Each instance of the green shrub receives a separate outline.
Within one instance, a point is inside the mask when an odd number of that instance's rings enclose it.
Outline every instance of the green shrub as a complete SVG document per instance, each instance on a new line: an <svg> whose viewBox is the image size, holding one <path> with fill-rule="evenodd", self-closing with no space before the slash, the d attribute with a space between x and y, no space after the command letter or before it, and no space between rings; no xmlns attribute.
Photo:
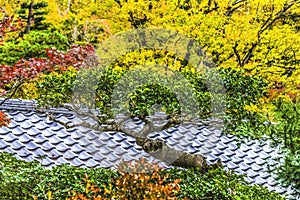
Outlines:
<svg viewBox="0 0 300 200"><path fill-rule="evenodd" d="M182 198L186 197L191 200L204 199L213 199L217 200L222 199L250 200L254 199L257 200L276 200L285 199L278 194L274 192L269 192L268 189L261 186L250 186L243 178L243 176L234 173L220 168L209 170L208 173L200 173L199 169L195 169L181 170L176 168L163 172L170 174L171 179L180 179L181 181L179 184L180 188L180 192L178 193L178 197Z"/></svg>
<svg viewBox="0 0 300 200"><path fill-rule="evenodd" d="M280 165L276 167L277 171L276 172L276 177L280 180L282 185L286 187L287 186L292 186L296 194L295 199L299 199L300 197L300 150L299 150L294 153L288 152L283 159L283 161Z"/></svg>
<svg viewBox="0 0 300 200"><path fill-rule="evenodd" d="M118 169L119 176L113 179L112 183L109 187L101 189L96 186L97 185L90 184L90 180L86 179L85 184L86 191L83 193L73 192L75 193L71 200L86 200L86 198L93 200L103 200L114 199L118 200L133 199L144 199L151 200L164 199L175 200L177 199L176 195L180 189L178 184L180 181L179 179L175 180L171 180L167 181L169 175L161 173L163 169L155 164L146 163L146 159L141 159L133 165L129 162L123 162Z"/></svg>
<svg viewBox="0 0 300 200"><path fill-rule="evenodd" d="M55 48L58 50L67 50L69 46L68 43L67 38L62 35L56 31L52 32L44 31L32 31L28 34L24 35L22 39L15 41L6 42L3 46L0 46L0 63L2 64L13 65L21 59L26 59L40 57L45 57L46 53L45 49L50 48Z"/></svg>
<svg viewBox="0 0 300 200"><path fill-rule="evenodd" d="M75 80L77 75L77 71L73 69L69 70L60 72L55 72L55 71L49 74L45 74L43 75L36 81L38 98L39 104L42 106L46 106L50 105L54 106L58 106L63 102L69 102L72 96L73 87L73 83Z"/></svg>
<svg viewBox="0 0 300 200"><path fill-rule="evenodd" d="M224 69L219 71L227 93L226 130L234 132L245 136L254 138L258 136L257 129L262 126L262 118L256 113L252 113L244 109L246 105L257 102L259 98L265 95L265 91L266 83L260 79L244 75L240 72L230 69ZM112 112L111 97L118 82L126 72L126 70L118 70L114 68L106 68L103 73L91 74L95 72L80 71L81 75L76 77L69 72L58 74L53 74L43 77L39 84L40 94L39 101L45 104L57 106L61 102L70 102L75 79L76 88L84 87L87 81L93 80L90 77L95 76L97 80L97 88L95 89L97 93L95 101L93 101L102 113L112 116ZM137 116L142 118L148 115L153 111L152 106L159 103L168 114L182 110L172 88L165 87L156 83L152 84L145 84L140 86L130 93L130 99L126 108L130 112L132 116ZM192 89L199 104L199 111L198 113L200 117L207 117L211 109L211 105L210 100L212 96L205 83L203 75L184 70L181 75L186 78L191 85ZM119 105L125 103L119 101ZM248 126L246 130L243 129ZM123 95L121 93L117 95Z"/></svg>
<svg viewBox="0 0 300 200"><path fill-rule="evenodd" d="M83 178L86 176L90 177L91 182L98 185L102 185L109 184L111 179L117 176L117 173L113 171L101 168L93 169L79 168L66 165L61 165L48 170L37 161L31 162L27 162L19 160L7 153L0 153L0 164L1 168L0 179L0 194L1 199L14 200L20 199L24 200L31 199L35 196L35 198L48 200L50 194L53 199L64 199L70 196L70 191L74 190L81 192L85 191L85 187L83 185Z"/></svg>
<svg viewBox="0 0 300 200"><path fill-rule="evenodd" d="M119 197L129 195L127 190L132 189L131 195L138 193L141 190L134 188L136 184L140 184L147 190L147 185L156 188L156 191L171 188L179 184L180 190L176 192L176 198L201 199L254 199L260 200L268 199L270 200L285 199L278 194L273 192L269 192L266 188L259 186L250 186L243 180L243 176L237 175L219 168L208 171L208 173L200 173L199 169L190 169L184 170L176 168L165 170L159 170L152 174L142 173L137 173L137 168L132 168L132 173L123 169L119 172L100 168L94 169L78 168L67 165L62 165L49 169L44 168L39 162L27 162L18 160L10 154L6 153L0 153L0 194L1 199L14 200L21 199L25 200L35 198L48 200L51 196L52 199L65 199L77 194L86 194L87 186L87 182L89 187L93 185L99 189L101 195L107 194L104 198L115 195ZM170 190L166 190L166 195L171 195ZM143 165L147 167L147 163Z"/></svg>

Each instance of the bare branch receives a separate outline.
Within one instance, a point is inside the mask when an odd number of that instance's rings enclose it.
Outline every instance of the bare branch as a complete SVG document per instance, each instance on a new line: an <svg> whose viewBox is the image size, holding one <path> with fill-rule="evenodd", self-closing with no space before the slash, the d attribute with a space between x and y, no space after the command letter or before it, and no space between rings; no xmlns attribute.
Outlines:
<svg viewBox="0 0 300 200"><path fill-rule="evenodd" d="M256 47L257 47L261 40L261 35L269 28L279 19L284 16L285 13L294 5L299 1L296 0L294 1L289 2L291 3L286 3L281 10L276 13L274 17L273 16L272 14L271 14L261 27L257 34L257 41L253 43L251 47L244 57L242 61L240 66L242 67L249 62L250 58L251 58Z"/></svg>
<svg viewBox="0 0 300 200"><path fill-rule="evenodd" d="M226 11L225 16L229 16L228 17L232 16L233 13L241 7L242 7L244 2L246 1L244 0L239 0L241 1L236 1L232 3L232 6L236 6L234 7L228 6L227 9L227 13Z"/></svg>
<svg viewBox="0 0 300 200"><path fill-rule="evenodd" d="M131 117L125 117L121 119L117 120L113 119L111 121L107 121L103 123L96 119L97 116L88 112L81 111L72 109L68 104L67 108L82 116L86 116L92 119L97 121L97 123L93 124L87 122L83 122L75 124L72 124L64 122L55 118L54 114L47 114L50 120L62 125L67 128L72 128L80 126L84 127L98 131L116 131L125 133L127 135L136 139L136 144L140 146L144 151L148 153L152 156L157 159L165 162L171 165L186 168L194 167L198 167L205 171L213 167L218 167L222 165L219 163L209 166L207 165L205 157L200 155L193 155L188 153L184 153L168 146L164 141L155 139L150 139L146 137L150 134L159 131L164 130L178 124L183 123L184 119L180 117L179 113L175 113L167 116L167 122L162 126L155 126L154 122L164 119L159 117L152 119L148 118L143 119L144 125L141 131L136 132L127 128L125 122ZM190 119L189 123L197 123L196 121Z"/></svg>
<svg viewBox="0 0 300 200"><path fill-rule="evenodd" d="M16 92L23 83L24 83L23 80L20 80L16 82L9 91L6 91L6 93L10 93L8 96L3 99L0 103L0 105L3 105L5 102L6 101L9 99L10 99L14 96Z"/></svg>
<svg viewBox="0 0 300 200"><path fill-rule="evenodd" d="M236 56L238 60L239 66L242 67L242 64L240 56L237 50L238 43L234 43L236 44L233 46L234 53Z"/></svg>

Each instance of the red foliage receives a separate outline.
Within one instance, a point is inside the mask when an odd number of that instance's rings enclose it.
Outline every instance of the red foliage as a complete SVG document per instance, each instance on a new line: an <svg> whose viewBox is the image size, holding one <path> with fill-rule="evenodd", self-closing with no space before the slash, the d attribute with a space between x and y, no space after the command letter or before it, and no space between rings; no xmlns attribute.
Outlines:
<svg viewBox="0 0 300 200"><path fill-rule="evenodd" d="M1 22L0 20L0 45L3 45L3 39L5 35L9 32L12 32L20 30L24 25L20 19L15 20L14 17L14 15L10 16L8 16L4 10L1 10L0 12L2 12L4 16L2 20Z"/></svg>
<svg viewBox="0 0 300 200"><path fill-rule="evenodd" d="M281 95L287 95L290 99L292 102L297 103L295 102L299 101L299 92L297 91L293 92L287 91L286 86L281 82L275 82L273 86L268 91L268 97L271 101L276 99ZM298 86L296 86L294 87L298 89Z"/></svg>
<svg viewBox="0 0 300 200"><path fill-rule="evenodd" d="M97 64L98 59L97 58L94 47L91 45L82 46L74 45L67 52L63 52L52 49L46 49L47 57L45 58L33 58L26 60L22 59L14 65L10 66L2 64L0 64L0 87L1 95L6 95L15 89L10 87L6 84L17 82L22 83L27 80L33 79L42 73L50 72L56 69L61 70L65 70L69 67L72 66L79 70L82 67L93 67L88 65L92 63L93 65ZM3 11L4 16L1 22L0 20L0 45L3 45L3 39L5 35L9 32L16 31L23 26L21 20L14 20L14 16L9 16ZM9 120L5 114L0 111L0 126L7 126Z"/></svg>
<svg viewBox="0 0 300 200"><path fill-rule="evenodd" d="M54 49L46 49L47 53L47 58L31 58L28 60L22 59L17 63L15 65L11 66L0 64L1 71L0 72L0 88L5 89L5 85L9 83L14 82L20 80L25 81L37 77L39 74L53 71L55 69L62 70L66 70L66 68L72 66L79 70L82 67L91 67L85 64L85 60L91 60L95 63L97 61L97 57L95 54L95 50L93 46L91 45L82 46L74 45L66 52L61 52Z"/></svg>
<svg viewBox="0 0 300 200"><path fill-rule="evenodd" d="M0 111L0 127L4 126L8 126L8 125L10 122L10 120L6 114Z"/></svg>
<svg viewBox="0 0 300 200"><path fill-rule="evenodd" d="M3 45L4 38L8 32L11 32L19 30L19 28L23 26L22 22L19 20L14 20L14 16L8 16L3 9L0 12L2 12L4 16L0 22L0 45ZM0 127L4 126L8 126L10 120L6 114L0 111ZM1 81L0 83L1 85Z"/></svg>

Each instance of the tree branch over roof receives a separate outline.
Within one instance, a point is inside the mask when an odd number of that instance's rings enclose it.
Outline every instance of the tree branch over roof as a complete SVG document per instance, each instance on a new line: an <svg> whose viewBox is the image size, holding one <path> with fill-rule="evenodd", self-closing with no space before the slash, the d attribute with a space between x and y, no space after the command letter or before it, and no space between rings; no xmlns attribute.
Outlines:
<svg viewBox="0 0 300 200"><path fill-rule="evenodd" d="M243 68L250 60L253 55L253 53L254 51L261 41L262 37L262 34L267 30L274 25L277 20L283 17L285 17L285 13L292 8L292 7L300 2L299 0L291 0L293 1L288 1L284 4L283 8L274 15L271 12L271 14L263 24L260 28L260 29L257 33L257 39L256 41L252 43L250 48L239 63L240 67L242 67ZM235 45L238 46L238 44Z"/></svg>
<svg viewBox="0 0 300 200"><path fill-rule="evenodd" d="M89 111L82 111L74 109L69 105L64 105L64 107L83 117L88 117L93 120L93 124L85 121L80 123L74 124L70 124L57 119L55 117L53 114L49 113L48 114L49 119L67 128L72 128L81 126L98 131L112 131L123 132L128 136L132 137L136 139L136 144L140 146L143 150L151 155L155 158L171 165L186 168L197 167L204 171L212 168L221 166L220 160L215 164L209 166L206 162L206 158L201 155L195 155L185 152L179 151L167 145L164 141L156 139L151 139L146 136L150 135L155 132L158 132L183 123L186 119L181 118L179 114L175 113L168 115L166 119L160 118L153 119L149 118L141 119L144 123L142 129L138 132L126 127L126 123L131 117L124 117L120 119L111 119L101 122L97 116ZM189 119L186 123L191 124L195 124L210 125L207 123L198 121ZM156 126L154 123L161 120L168 120L161 126Z"/></svg>

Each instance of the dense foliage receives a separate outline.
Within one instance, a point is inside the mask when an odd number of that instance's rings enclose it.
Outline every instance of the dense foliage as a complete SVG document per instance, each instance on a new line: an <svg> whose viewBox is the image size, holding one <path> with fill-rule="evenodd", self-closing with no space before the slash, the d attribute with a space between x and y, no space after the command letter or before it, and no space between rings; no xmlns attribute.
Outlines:
<svg viewBox="0 0 300 200"><path fill-rule="evenodd" d="M115 34L137 28L158 27L175 30L191 38L200 44L215 63L222 78L226 91L227 97L225 118L226 122L224 133L231 133L253 138L268 136L273 140L275 145L282 145L289 151L282 166L279 166L278 174L286 184L293 184L299 192L299 144L300 138L299 125L300 113L299 109L300 93L300 49L299 25L300 19L300 0L275 0L271 1L249 0L232 1L214 0L179 0L157 1L115 0L96 1L92 0L36 0L32 1L22 0L0 0L0 8L4 10L0 27L1 44L0 49L0 93L9 98L18 97L30 99L36 98L42 106L58 105L71 100L76 76L82 68L90 68L84 61L91 58L94 67L98 60L93 46L101 47L100 43ZM153 63L167 65L181 73L192 85L199 104L199 113L204 115L211 110L209 101L212 97L204 83L202 74L194 73L186 60L168 52L141 50L122 56L113 62L112 66L106 66L105 73L97 77L96 104L102 113L112 115L111 97L114 87L124 74L139 65ZM171 90L158 84L148 84L140 87L131 93L127 108L133 116L144 118L152 112L155 105L160 104L158 108L168 113L177 112L182 109ZM0 126L8 125L9 120L5 114L0 111ZM75 44L89 44L85 46L72 45Z"/></svg>
<svg viewBox="0 0 300 200"><path fill-rule="evenodd" d="M39 32L31 31L30 33L25 35L21 39L17 40L10 41L5 43L5 45L0 47L0 64L12 65L16 64L19 60L24 59L37 58L42 57L46 57L46 49L54 48L58 50L67 50L69 47L67 43L67 38L56 31L52 32Z"/></svg>
<svg viewBox="0 0 300 200"><path fill-rule="evenodd" d="M256 131L263 126L264 119L256 113L252 113L245 109L245 105L256 102L262 97L266 95L265 91L266 83L261 79L248 76L243 76L241 72L231 69L224 69L219 71L228 95L227 98L227 112L226 119L227 125L225 130L229 132L235 131L235 133L240 134L246 137L254 138L261 137L263 133ZM147 116L154 111L152 106L156 104L160 105L162 110L168 113L178 112L181 109L179 103L174 95L172 88L163 87L153 83L152 85L144 85L133 91L130 95L129 109L131 116L136 116L143 118ZM40 77L37 81L37 87L38 99L41 105L49 105L56 106L63 102L70 102L73 94L72 91L77 72L71 70L59 73L55 72ZM95 103L100 110L105 114L112 115L111 106L111 96L117 83L127 70L121 71L116 68L107 68L98 78L97 95L98 97ZM191 84L195 92L195 95L199 104L199 113L200 117L208 117L211 110L211 95L205 85L204 78L201 74L186 71L181 73ZM85 78L89 80L89 73ZM242 120L246 122L241 123Z"/></svg>
<svg viewBox="0 0 300 200"><path fill-rule="evenodd" d="M183 170L181 169L174 169L164 170L153 165L145 164L142 159L134 165L124 162L120 167L121 171L114 171L101 168L95 169L89 169L72 167L67 165L62 165L49 169L43 168L39 162L27 162L18 160L8 153L0 153L0 164L1 168L0 175L0 190L1 198L17 200L15 199L43 199L47 200L52 199L64 199L69 198L74 199L86 199L82 197L92 197L89 199L126 199L143 195L148 195L146 199L157 199L158 195L163 199L169 199L166 197L172 197L180 199L184 198L189 199L202 199L206 198L215 199L266 199L275 200L284 199L277 194L269 191L265 188L257 186L250 186L243 180L242 176L233 174L222 169L211 170L206 173L201 173L196 169ZM145 172L136 171L142 168ZM125 167L132 170L124 171Z"/></svg>

